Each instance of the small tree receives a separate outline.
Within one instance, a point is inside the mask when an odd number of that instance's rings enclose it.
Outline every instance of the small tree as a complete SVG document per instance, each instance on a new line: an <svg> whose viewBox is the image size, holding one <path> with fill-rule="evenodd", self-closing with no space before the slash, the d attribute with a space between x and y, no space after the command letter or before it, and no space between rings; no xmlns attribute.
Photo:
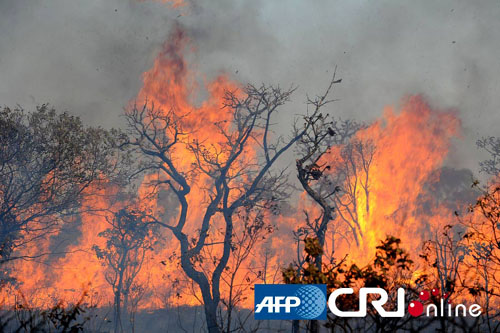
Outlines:
<svg viewBox="0 0 500 333"><path fill-rule="evenodd" d="M337 162L328 160L328 154L333 147L340 147L343 156L345 151L351 150L352 145L349 141L356 132L360 129L361 125L351 120L330 120L328 115L321 115L297 146L296 152L300 157L296 162L297 176L306 194L320 209L319 216L314 216L310 211L304 211L306 227L301 232L308 235L311 233L317 238L323 248L325 244L325 236L331 221L335 220L338 216L340 207L338 196L345 192L348 170L341 167ZM318 256L317 264L320 268L322 258ZM309 102L315 105L319 102Z"/></svg>
<svg viewBox="0 0 500 333"><path fill-rule="evenodd" d="M222 298L221 303L226 307L225 316L221 316L221 325L226 333L228 333L244 328L238 316L237 321L238 327L233 327L233 312L237 311L237 307L243 302L248 299L247 293L258 280L262 278L263 272L261 269L251 269L254 267L248 267L244 270L244 274L240 274L242 266L245 262L253 253L254 248L257 243L262 241L273 232L273 227L270 223L266 222L269 218L264 210L258 209L252 209L248 208L238 214L238 219L242 221L242 230L234 233L232 247L232 255L227 265L221 278L222 283L226 286L229 291L226 297Z"/></svg>
<svg viewBox="0 0 500 333"><path fill-rule="evenodd" d="M479 163L480 171L492 177L484 187L477 181L472 185L480 190L481 194L473 205L469 207L469 215L459 219L462 225L466 228L463 237L463 243L468 246L468 257L472 260L465 261L467 273L463 281L464 287L468 290L472 297L476 298L483 306L485 314L481 319L482 329L489 332L497 332L500 328L500 311L498 311L500 304L500 198L500 137L484 137L476 142L478 148L487 153L489 157Z"/></svg>
<svg viewBox="0 0 500 333"><path fill-rule="evenodd" d="M462 236L463 242L467 247L469 260L465 260L466 272L462 282L465 289L469 291L470 295L478 300L484 309L483 330L490 332L496 332L500 327L500 311L498 311L500 303L500 211L500 186L493 183L485 189L482 189L483 193L477 200L475 204L469 207L469 216L459 220L466 231ZM477 182L474 186L478 186Z"/></svg>
<svg viewBox="0 0 500 333"><path fill-rule="evenodd" d="M314 111L315 118L296 146L296 154L300 157L296 160L297 176L302 187L307 195L320 209L319 216L314 216L311 212L305 211L306 227L297 230L296 234L311 235L317 239L321 248L324 249L326 235L330 222L340 216L353 232L354 238L358 235L352 222L345 218L341 209L345 210L348 205L339 198L352 192L351 178L356 177L354 170L361 169L366 170L366 178L356 182L364 184L367 190L368 171L373 155L373 149L359 140L352 140L353 136L364 126L352 120L340 120L332 119L329 114L324 114L318 111L332 101L327 98L334 86L342 81L335 78L336 73L324 94L313 99L308 98L308 104ZM333 147L340 148L341 161L332 161L330 153ZM324 251L315 258L317 267L321 268Z"/></svg>
<svg viewBox="0 0 500 333"><path fill-rule="evenodd" d="M306 241L311 233L321 249L314 258L316 269L321 270L323 259L327 231L331 221L337 217L337 204L335 200L343 182L340 171L332 172L332 166L325 158L332 146L343 145L362 127L357 123L349 120L343 121L331 119L329 115L317 112L326 105L332 101L327 98L333 88L334 84L340 83L342 80L336 80L334 71L334 77L324 94L313 99L308 99L308 105L314 109L311 125L297 144L296 151L299 157L296 161L297 177L303 189L307 195L320 209L319 215L314 216L312 212L304 210L306 226L297 229L294 233L296 237L298 254L300 251L300 239L305 236ZM316 332L318 329L316 320L310 323L312 332ZM293 328L294 333L298 331L298 321L294 321Z"/></svg>
<svg viewBox="0 0 500 333"><path fill-rule="evenodd" d="M341 149L339 157L332 171L340 183L340 191L334 192L334 201L340 221L347 225L353 238L358 246L363 236L363 231L361 225L362 218L368 219L371 213L370 202L370 169L375 152L375 146L372 141L354 138ZM361 201L365 205L360 206Z"/></svg>
<svg viewBox="0 0 500 333"><path fill-rule="evenodd" d="M112 286L114 295L114 314L115 332L123 332L122 315L122 310L127 314L128 307L129 295L134 284L134 279L140 271L145 258L146 253L151 250L156 240L155 232L156 228L155 222L149 218L147 214L139 210L127 209L121 209L108 220L110 227L98 235L107 239L105 248L94 247L97 256L108 269L106 273L106 281Z"/></svg>

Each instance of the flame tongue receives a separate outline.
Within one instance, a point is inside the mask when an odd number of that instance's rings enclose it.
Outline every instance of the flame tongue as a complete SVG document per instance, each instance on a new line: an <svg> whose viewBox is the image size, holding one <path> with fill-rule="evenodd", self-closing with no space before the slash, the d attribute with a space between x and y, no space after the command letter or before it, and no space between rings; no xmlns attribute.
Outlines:
<svg viewBox="0 0 500 333"><path fill-rule="evenodd" d="M418 197L422 195L425 182L434 171L442 165L450 147L450 140L459 133L460 123L455 114L451 112L433 111L421 97L411 97L404 106L400 114L396 116L390 111L386 112L387 125L383 128L378 124L373 127L373 135L377 146L373 174L373 213L367 222L372 235L369 245L373 248L376 242L389 234L394 234L401 237L406 247L415 249L426 239L430 236L428 232L428 223L425 216L416 217Z"/></svg>

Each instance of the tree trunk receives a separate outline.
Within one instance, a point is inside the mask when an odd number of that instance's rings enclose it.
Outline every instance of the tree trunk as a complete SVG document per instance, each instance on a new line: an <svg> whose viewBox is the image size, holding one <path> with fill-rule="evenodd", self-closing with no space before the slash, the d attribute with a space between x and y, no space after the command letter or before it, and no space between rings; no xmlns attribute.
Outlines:
<svg viewBox="0 0 500 333"><path fill-rule="evenodd" d="M117 333L122 332L121 323L121 293L119 288L118 287L115 291L115 314L114 318L115 322L115 327L114 332Z"/></svg>
<svg viewBox="0 0 500 333"><path fill-rule="evenodd" d="M207 328L209 333L220 333L220 330L217 324L216 314L217 310L217 304L216 304L211 300L204 300L204 307L207 326Z"/></svg>
<svg viewBox="0 0 500 333"><path fill-rule="evenodd" d="M309 332L312 333L318 333L319 331L319 324L317 320L311 320L309 323Z"/></svg>
<svg viewBox="0 0 500 333"><path fill-rule="evenodd" d="M232 304L232 299L233 285L234 273L233 275L230 287L229 298L227 310L228 311L227 316L227 326L226 333L231 333L231 324L233 307Z"/></svg>
<svg viewBox="0 0 500 333"><path fill-rule="evenodd" d="M123 288L124 263L127 253L126 251L125 254L120 261L118 281L118 285L115 288L115 333L122 332L123 332L123 329L121 317L121 299Z"/></svg>

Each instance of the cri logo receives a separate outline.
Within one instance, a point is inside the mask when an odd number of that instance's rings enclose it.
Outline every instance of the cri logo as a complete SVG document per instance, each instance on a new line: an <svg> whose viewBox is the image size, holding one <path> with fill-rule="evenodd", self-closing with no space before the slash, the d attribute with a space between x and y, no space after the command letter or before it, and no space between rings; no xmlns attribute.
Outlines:
<svg viewBox="0 0 500 333"><path fill-rule="evenodd" d="M368 294L376 294L380 296L378 299L370 301L373 307L381 317L405 317L404 307L405 303L405 292L402 287L397 290L397 311L386 311L382 306L388 302L388 294L383 288L360 288L359 293L359 311L342 311L337 308L336 303L337 297L343 294L354 294L353 288L341 288L332 292L329 297L328 304L330 311L335 315L339 317L365 317L367 313ZM450 293L445 293L441 298L439 289L435 288L430 291L424 290L419 293L419 297L420 301L411 301L408 306L408 311L411 316L418 317L424 313L424 305L426 305L426 316L432 316L431 310L434 316L438 316L438 306L431 302L431 294L435 299L439 298L440 305L439 310L440 316L467 316L467 312L472 317L478 317L481 313L481 307L477 304L472 304L467 311L467 307L463 304L458 304L455 308L454 313L449 300L445 306L445 300L449 299Z"/></svg>
<svg viewBox="0 0 500 333"><path fill-rule="evenodd" d="M405 292L403 288L399 288L397 291L397 310L392 312L384 310L383 305L388 301L388 294L383 288L360 288L359 293L359 311L342 311L337 308L336 303L337 297L343 294L353 294L354 290L351 288L340 288L333 291L329 296L328 305L331 312L338 317L365 317L367 314L367 302L368 294L378 294L381 298L371 301L372 305L381 317L404 317Z"/></svg>

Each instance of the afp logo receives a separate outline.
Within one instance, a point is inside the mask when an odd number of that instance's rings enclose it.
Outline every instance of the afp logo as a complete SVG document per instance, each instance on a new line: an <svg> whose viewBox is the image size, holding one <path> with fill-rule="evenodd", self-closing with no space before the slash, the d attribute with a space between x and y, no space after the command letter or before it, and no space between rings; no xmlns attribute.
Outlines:
<svg viewBox="0 0 500 333"><path fill-rule="evenodd" d="M327 316L327 306L326 308L327 293L325 284L296 285L292 284L257 284L255 287L255 320L267 320L271 319L284 320L326 320Z"/></svg>

